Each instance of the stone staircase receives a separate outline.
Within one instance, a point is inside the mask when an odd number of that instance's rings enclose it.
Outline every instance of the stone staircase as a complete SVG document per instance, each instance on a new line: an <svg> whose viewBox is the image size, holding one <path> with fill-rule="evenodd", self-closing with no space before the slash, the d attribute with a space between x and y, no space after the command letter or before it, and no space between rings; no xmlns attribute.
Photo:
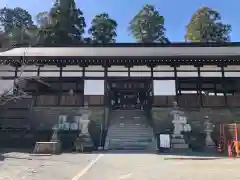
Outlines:
<svg viewBox="0 0 240 180"><path fill-rule="evenodd" d="M148 125L146 117L144 116L144 112L140 110L116 110L111 112L110 119L110 123L106 140L105 145L105 149L108 150L143 150L148 149L149 145L152 143L153 139L153 132L152 128Z"/></svg>

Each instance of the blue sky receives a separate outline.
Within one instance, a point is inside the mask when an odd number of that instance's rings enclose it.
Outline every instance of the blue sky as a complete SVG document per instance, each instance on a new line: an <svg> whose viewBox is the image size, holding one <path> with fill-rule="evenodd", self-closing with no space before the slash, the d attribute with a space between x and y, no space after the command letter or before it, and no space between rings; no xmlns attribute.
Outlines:
<svg viewBox="0 0 240 180"><path fill-rule="evenodd" d="M165 26L167 30L166 33L167 37L172 41L183 41L184 37L185 30L185 26L189 21L193 13L201 6L207 6L217 10L221 13L223 21L224 22L232 25L232 34L231 32L232 41L240 41L240 34L239 32L240 28L239 13L240 1L238 0L181 0L76 0L77 6L81 8L84 13L85 18L88 25L90 24L91 20L95 15L103 12L107 12L114 19L118 22L118 33L117 42L134 42L134 39L132 38L127 30L127 28L131 19L146 3L154 5L160 12L160 14L164 16L166 21ZM49 10L54 0L0 0L0 7L6 6L11 7L21 7L29 11L34 18L38 12L43 11Z"/></svg>
<svg viewBox="0 0 240 180"><path fill-rule="evenodd" d="M114 19L118 22L118 26L117 33L118 33L117 42L134 42L134 39L130 35L127 29L130 21L138 11L142 8L144 4L153 4L165 18L166 36L173 42L184 41L185 27L189 21L193 13L201 6L207 6L220 12L221 13L223 22L227 23L232 25L232 30L231 37L232 41L240 41L240 25L239 14L240 0L76 0L78 7L83 11L88 27L94 15L101 13L106 12ZM54 0L0 0L0 8L5 6L13 8L14 7L20 7L29 11L34 18L38 12L49 10ZM163 82L159 81L154 83L154 95L160 95L175 94L175 85L173 81ZM102 94L104 91L103 82L90 81L85 83L85 91L88 94ZM96 90L95 86L99 87L97 91Z"/></svg>

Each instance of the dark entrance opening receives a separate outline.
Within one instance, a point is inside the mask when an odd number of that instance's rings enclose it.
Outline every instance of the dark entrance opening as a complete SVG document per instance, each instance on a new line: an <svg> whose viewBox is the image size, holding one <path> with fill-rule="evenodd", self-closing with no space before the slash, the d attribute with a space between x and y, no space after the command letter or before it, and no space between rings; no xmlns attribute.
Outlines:
<svg viewBox="0 0 240 180"><path fill-rule="evenodd" d="M110 106L114 109L139 109L143 110L148 106L152 104L151 101L152 94L153 88L153 84L152 80L145 78L146 79L140 78L142 79L136 78L130 78L132 79L124 78L121 79L117 78L113 78L115 79L111 79L108 81Z"/></svg>

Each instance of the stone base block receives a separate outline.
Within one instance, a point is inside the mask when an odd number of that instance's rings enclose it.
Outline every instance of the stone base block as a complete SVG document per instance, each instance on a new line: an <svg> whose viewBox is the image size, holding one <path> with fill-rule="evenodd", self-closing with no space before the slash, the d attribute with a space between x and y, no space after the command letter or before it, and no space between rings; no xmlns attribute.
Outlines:
<svg viewBox="0 0 240 180"><path fill-rule="evenodd" d="M59 142L36 142L33 153L38 154L59 154L61 150L61 143Z"/></svg>
<svg viewBox="0 0 240 180"><path fill-rule="evenodd" d="M189 147L189 145L187 144L172 144L172 148L177 149L188 149Z"/></svg>
<svg viewBox="0 0 240 180"><path fill-rule="evenodd" d="M185 140L182 138L172 138L171 141L172 144L185 144Z"/></svg>
<svg viewBox="0 0 240 180"><path fill-rule="evenodd" d="M211 146L207 147L204 147L204 151L206 152L213 153L217 152L217 150L216 146Z"/></svg>
<svg viewBox="0 0 240 180"><path fill-rule="evenodd" d="M177 134L172 134L172 138L183 139L184 136L180 134L181 135Z"/></svg>

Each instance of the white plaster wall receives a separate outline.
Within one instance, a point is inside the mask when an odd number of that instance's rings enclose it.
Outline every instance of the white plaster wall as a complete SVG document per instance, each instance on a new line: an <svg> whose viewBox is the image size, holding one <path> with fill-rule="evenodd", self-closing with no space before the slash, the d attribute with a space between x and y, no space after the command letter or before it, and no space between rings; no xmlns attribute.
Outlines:
<svg viewBox="0 0 240 180"><path fill-rule="evenodd" d="M187 71L196 71L194 72L177 72L177 76L180 77L196 77L198 76L197 69L196 67L188 65L184 66L177 67L177 71L184 71L182 70Z"/></svg>
<svg viewBox="0 0 240 180"><path fill-rule="evenodd" d="M151 69L149 67L145 66L135 66L131 68L130 67L130 72L131 70L130 75L132 77L150 77L151 75L151 71L150 73ZM140 71L138 72L133 72L135 71ZM145 72L148 71L150 72Z"/></svg>
<svg viewBox="0 0 240 180"><path fill-rule="evenodd" d="M79 66L65 66L67 67L63 67L62 76L65 77L81 77L82 75L82 68ZM70 71L74 71L75 72L70 72Z"/></svg>
<svg viewBox="0 0 240 180"><path fill-rule="evenodd" d="M37 76L37 71L38 67L34 65L29 65L31 66L22 66L18 71L18 76L25 77L32 77ZM33 72L34 71L36 72Z"/></svg>
<svg viewBox="0 0 240 180"><path fill-rule="evenodd" d="M40 77L59 77L60 73L59 71L59 67L53 66L44 66L40 68ZM53 70L56 72L45 72L50 70L52 71Z"/></svg>
<svg viewBox="0 0 240 180"><path fill-rule="evenodd" d="M156 71L170 71L168 72L153 72L154 77L174 77L174 71L173 73L174 69L175 68L168 66L156 66L158 67L154 67L153 70Z"/></svg>
<svg viewBox="0 0 240 180"><path fill-rule="evenodd" d="M2 94L7 91L9 91L9 94L12 94L13 91L12 90L14 82L14 80L0 80L0 94Z"/></svg>
<svg viewBox="0 0 240 180"><path fill-rule="evenodd" d="M240 65L230 65L226 67L224 67L225 73L225 76L228 77L240 77L240 72L233 72L236 71L240 71ZM231 72L226 72L227 71L233 71Z"/></svg>
<svg viewBox="0 0 240 180"><path fill-rule="evenodd" d="M123 66L118 67L120 66L112 66L107 69L110 71L123 71L121 72L108 72L108 76L112 77L116 76L117 78L118 76L125 77L123 76L127 77L128 75L128 71L127 73L128 70L129 69ZM123 72L124 71L126 72Z"/></svg>
<svg viewBox="0 0 240 180"><path fill-rule="evenodd" d="M104 95L104 80L85 80L84 83L84 95Z"/></svg>
<svg viewBox="0 0 240 180"><path fill-rule="evenodd" d="M15 74L15 67L14 67L7 65L0 65L0 76L14 76ZM13 72L7 72L7 70L11 70Z"/></svg>
<svg viewBox="0 0 240 180"><path fill-rule="evenodd" d="M85 75L85 76L90 77L97 77L95 76L100 77L104 77L104 68L101 66L89 66L84 69L86 70ZM88 71L90 70L91 71L102 71L100 72L87 72Z"/></svg>
<svg viewBox="0 0 240 180"><path fill-rule="evenodd" d="M222 77L221 68L221 67L214 66L208 65L210 66L204 66L200 68L200 71L204 70L213 71L211 72L200 72L200 76L203 77ZM218 71L220 72L217 72Z"/></svg>
<svg viewBox="0 0 240 180"><path fill-rule="evenodd" d="M153 81L154 91L154 95L173 95L177 94L175 92L175 81L173 80L167 80L169 81L163 80L155 80Z"/></svg>

